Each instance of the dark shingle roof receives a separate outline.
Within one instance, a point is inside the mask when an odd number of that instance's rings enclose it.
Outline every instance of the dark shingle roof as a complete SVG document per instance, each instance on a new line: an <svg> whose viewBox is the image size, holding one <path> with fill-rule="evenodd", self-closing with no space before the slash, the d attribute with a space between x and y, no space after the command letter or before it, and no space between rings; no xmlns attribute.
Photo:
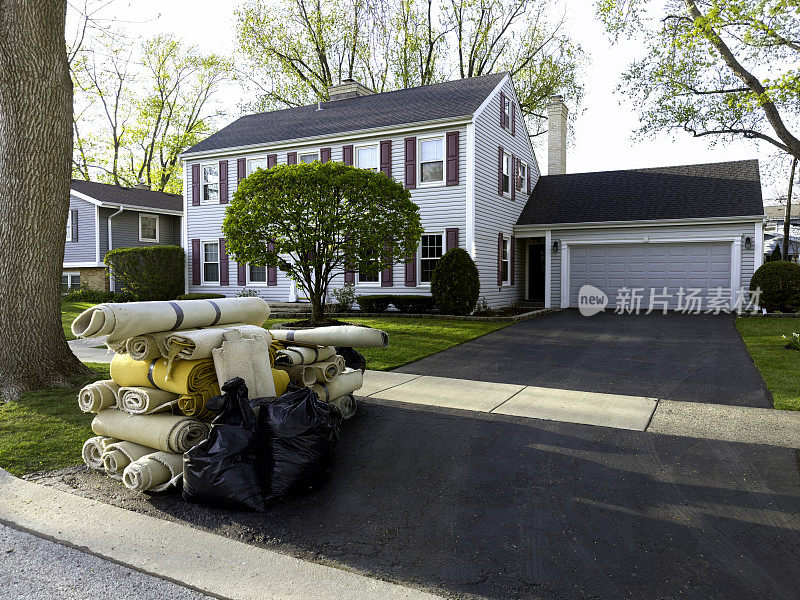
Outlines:
<svg viewBox="0 0 800 600"><path fill-rule="evenodd" d="M764 215L758 163L757 159L730 162L631 170L544 176L540 178L520 216L517 225L699 218Z"/></svg>
<svg viewBox="0 0 800 600"><path fill-rule="evenodd" d="M322 103L322 110L317 110L317 104L244 116L190 148L185 153L192 153L336 134L374 128L395 126L413 123L472 115L506 74L500 73L484 76L401 90Z"/></svg>
<svg viewBox="0 0 800 600"><path fill-rule="evenodd" d="M101 202L111 204L128 206L136 208L146 208L156 210L183 211L183 199L181 195L171 194L143 189L122 187L115 185L82 180L72 180L71 189Z"/></svg>

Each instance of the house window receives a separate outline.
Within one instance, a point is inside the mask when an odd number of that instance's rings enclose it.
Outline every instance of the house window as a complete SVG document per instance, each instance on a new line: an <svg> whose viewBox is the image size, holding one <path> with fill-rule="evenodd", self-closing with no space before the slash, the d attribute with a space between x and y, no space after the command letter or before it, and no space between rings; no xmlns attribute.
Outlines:
<svg viewBox="0 0 800 600"><path fill-rule="evenodd" d="M258 158L254 159L249 159L247 163L247 174L248 176L254 172L258 169L267 169L267 163L266 158Z"/></svg>
<svg viewBox="0 0 800 600"><path fill-rule="evenodd" d="M379 279L379 272L376 265L373 260L371 266L369 263L361 265L358 274L358 283L378 283Z"/></svg>
<svg viewBox="0 0 800 600"><path fill-rule="evenodd" d="M508 282L509 278L509 239L504 238L503 240L501 262L501 273L503 282Z"/></svg>
<svg viewBox="0 0 800 600"><path fill-rule="evenodd" d="M215 164L213 165L206 165L202 167L202 199L203 203L218 203L219 199L219 166Z"/></svg>
<svg viewBox="0 0 800 600"><path fill-rule="evenodd" d="M510 183L511 161L511 156L505 153L503 155L503 173L502 177L503 187L503 193L510 193Z"/></svg>
<svg viewBox="0 0 800 600"><path fill-rule="evenodd" d="M305 153L299 155L299 159L301 163L312 163L318 160L318 153L314 152L315 153Z"/></svg>
<svg viewBox="0 0 800 600"><path fill-rule="evenodd" d="M69 209L68 216L66 226L66 242L72 242L72 219L73 211Z"/></svg>
<svg viewBox="0 0 800 600"><path fill-rule="evenodd" d="M203 282L220 282L220 276L219 251L219 246L218 242L208 242L203 244L203 254L202 258L203 262Z"/></svg>
<svg viewBox="0 0 800 600"><path fill-rule="evenodd" d="M267 283L267 267L265 266L250 265L249 267L250 283Z"/></svg>
<svg viewBox="0 0 800 600"><path fill-rule="evenodd" d="M159 216L140 213L139 216L139 241L144 242L159 242Z"/></svg>
<svg viewBox="0 0 800 600"><path fill-rule="evenodd" d="M378 167L378 145L372 146L358 147L356 150L356 167L373 171L377 171Z"/></svg>
<svg viewBox="0 0 800 600"><path fill-rule="evenodd" d="M80 289L80 274L76 272L72 273L62 273L62 293L64 293Z"/></svg>
<svg viewBox="0 0 800 600"><path fill-rule="evenodd" d="M420 142L420 181L422 184L429 183L434 183L443 181L444 167L443 155L444 141L442 137L428 139L422 139Z"/></svg>
<svg viewBox="0 0 800 600"><path fill-rule="evenodd" d="M420 281L423 283L430 283L432 279L432 275L438 261L442 257L443 251L443 234L424 234L421 239L420 262Z"/></svg>
<svg viewBox="0 0 800 600"><path fill-rule="evenodd" d="M511 103L508 98L504 98L504 114L505 112L504 121L504 128L510 128L511 118Z"/></svg>
<svg viewBox="0 0 800 600"><path fill-rule="evenodd" d="M525 190L525 187L527 171L526 172L527 165L523 162L519 160L519 170L518 175L519 173L517 188L519 190Z"/></svg>

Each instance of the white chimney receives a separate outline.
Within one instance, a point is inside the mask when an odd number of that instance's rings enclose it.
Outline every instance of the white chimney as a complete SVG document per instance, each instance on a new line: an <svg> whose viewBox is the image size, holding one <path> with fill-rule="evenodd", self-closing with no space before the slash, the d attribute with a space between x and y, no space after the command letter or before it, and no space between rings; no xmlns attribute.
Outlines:
<svg viewBox="0 0 800 600"><path fill-rule="evenodd" d="M567 123L568 111L564 103L561 95L555 95L550 97L548 105L548 175L557 175L566 173L566 154L567 132Z"/></svg>

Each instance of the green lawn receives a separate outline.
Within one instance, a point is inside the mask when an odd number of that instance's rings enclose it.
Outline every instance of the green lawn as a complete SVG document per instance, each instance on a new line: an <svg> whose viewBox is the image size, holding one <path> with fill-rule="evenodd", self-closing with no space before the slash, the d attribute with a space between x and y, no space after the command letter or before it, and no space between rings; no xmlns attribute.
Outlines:
<svg viewBox="0 0 800 600"><path fill-rule="evenodd" d="M71 332L71 323L77 316L85 310L95 305L95 303L87 302L62 302L61 306L62 318L62 324L67 341L75 339Z"/></svg>
<svg viewBox="0 0 800 600"><path fill-rule="evenodd" d="M779 409L800 410L800 352L785 348L785 342L780 336L800 331L800 319L790 318L750 318L738 318L736 324L748 350L774 398L774 406Z"/></svg>
<svg viewBox="0 0 800 600"><path fill-rule="evenodd" d="M25 394L16 401L0 404L0 466L13 474L20 475L40 470L55 469L82 463L81 451L84 441L93 435L90 426L93 415L82 414L77 403L77 394L81 387L91 381L108 378L108 365L89 363L89 367L96 371L96 375L76 380L73 387L45 389Z"/></svg>

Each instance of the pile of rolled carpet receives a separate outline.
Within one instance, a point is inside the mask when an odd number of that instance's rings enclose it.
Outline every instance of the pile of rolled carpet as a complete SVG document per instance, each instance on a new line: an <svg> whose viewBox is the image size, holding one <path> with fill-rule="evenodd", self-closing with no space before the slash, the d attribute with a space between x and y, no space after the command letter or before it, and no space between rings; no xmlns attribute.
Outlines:
<svg viewBox="0 0 800 600"><path fill-rule="evenodd" d="M208 437L210 422L216 414L207 407L212 397L219 395L221 385L237 377L245 381L250 400L282 396L291 382L314 389L320 400L334 405L346 419L354 414L356 405L353 393L362 386L363 368L350 369L336 347L349 350L355 346L386 347L389 337L379 330L351 326L268 331L260 327L269 316L269 305L261 298L249 297L230 299L100 304L80 314L71 325L74 336L81 338L107 336L106 345L115 353L110 366L111 379L95 382L80 390L78 402L82 411L96 414L91 426L95 435L84 443L83 456L86 465L121 481L130 489L138 491L162 491L180 483L183 471L183 454Z"/></svg>

